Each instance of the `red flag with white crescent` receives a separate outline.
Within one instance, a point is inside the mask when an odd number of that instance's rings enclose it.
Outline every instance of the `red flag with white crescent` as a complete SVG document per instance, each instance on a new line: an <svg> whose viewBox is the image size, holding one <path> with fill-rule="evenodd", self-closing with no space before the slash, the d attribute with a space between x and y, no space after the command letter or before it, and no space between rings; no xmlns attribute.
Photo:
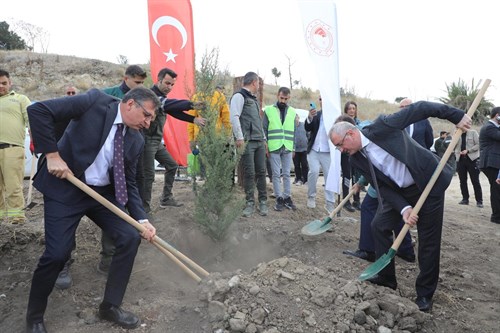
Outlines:
<svg viewBox="0 0 500 333"><path fill-rule="evenodd" d="M158 71L166 67L172 69L178 74L174 89L169 93L168 98L187 99L194 93L194 75L195 69L193 28L192 19L192 8L189 0L148 0L148 7L151 63L150 64L152 79L156 84ZM190 152L187 131L187 123L168 116L163 133L165 143L168 151L179 165L187 166L187 156Z"/></svg>

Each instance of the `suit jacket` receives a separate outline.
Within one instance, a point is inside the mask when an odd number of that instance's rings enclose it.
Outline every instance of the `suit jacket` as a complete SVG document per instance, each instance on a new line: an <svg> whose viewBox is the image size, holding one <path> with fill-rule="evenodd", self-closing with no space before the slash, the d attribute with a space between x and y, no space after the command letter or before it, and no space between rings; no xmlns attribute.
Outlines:
<svg viewBox="0 0 500 333"><path fill-rule="evenodd" d="M446 105L429 102L416 102L396 113L389 115L381 115L371 124L360 130L367 138L398 160L406 165L419 190L423 191L431 178L439 162L439 158L429 150L419 145L415 140L411 139L405 129L409 125L430 117L436 117L449 120L457 125L464 115L463 111ZM376 176L381 196L396 210L400 211L406 206L410 205L401 194L401 188L386 175L379 170L375 168ZM441 196L450 183L453 175L451 167L447 163L431 190L430 196ZM351 156L352 165L361 169L365 176L369 177L372 184L371 174L366 159L360 151Z"/></svg>
<svg viewBox="0 0 500 333"><path fill-rule="evenodd" d="M57 151L77 178L85 183L85 171L94 161L109 134L118 111L119 100L96 89L93 89L84 94L39 102L28 107L28 112L31 130L37 153L48 153ZM136 172L137 162L144 146L144 140L138 130L128 128L124 137L124 160L128 197L127 208L132 217L136 219L146 219L147 216L143 208L136 183ZM86 198L86 194L67 180L57 178L49 173L45 161L36 174L33 184L40 192L52 199L66 204L70 204ZM56 123L71 120L60 140L56 141L55 127Z"/></svg>
<svg viewBox="0 0 500 333"><path fill-rule="evenodd" d="M434 142L433 131L432 127L428 119L424 119L414 124L412 138L418 143L422 146L428 149L432 146Z"/></svg>
<svg viewBox="0 0 500 333"><path fill-rule="evenodd" d="M305 121L304 126L305 130L310 133L308 140L307 151L308 154L311 150L314 143L320 126L320 122L322 114L322 111L318 111L316 115L312 120L311 122Z"/></svg>
<svg viewBox="0 0 500 333"><path fill-rule="evenodd" d="M480 154L479 169L485 169L489 167L497 169L500 169L500 128L496 126L491 121L487 121L482 127L480 131L479 137L480 147Z"/></svg>
<svg viewBox="0 0 500 333"><path fill-rule="evenodd" d="M479 135L477 131L473 130L470 130L466 132L466 143L465 148L468 152L467 154L469 157L471 161L473 161L480 157L479 144ZM462 136L460 136L457 144L455 147L455 154L457 162L460 158L460 156L462 141Z"/></svg>

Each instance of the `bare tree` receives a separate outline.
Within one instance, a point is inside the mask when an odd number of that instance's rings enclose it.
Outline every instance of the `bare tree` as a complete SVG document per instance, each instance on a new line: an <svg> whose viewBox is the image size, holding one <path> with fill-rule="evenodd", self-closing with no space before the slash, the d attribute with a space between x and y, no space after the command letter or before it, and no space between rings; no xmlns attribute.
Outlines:
<svg viewBox="0 0 500 333"><path fill-rule="evenodd" d="M129 62L127 57L124 55L119 55L117 58L118 63L121 64L128 64L128 62Z"/></svg>
<svg viewBox="0 0 500 333"><path fill-rule="evenodd" d="M292 60L289 56L285 54L285 56L287 59L288 63L289 81L290 85L290 89L293 89L294 85L295 87L295 82L292 77L292 73L291 69L295 62L292 62Z"/></svg>
<svg viewBox="0 0 500 333"><path fill-rule="evenodd" d="M43 28L21 20L17 20L12 24L13 28L12 30L22 37L26 42L27 48L31 51L35 51L35 46L40 46L40 51L47 54L48 45L50 34Z"/></svg>

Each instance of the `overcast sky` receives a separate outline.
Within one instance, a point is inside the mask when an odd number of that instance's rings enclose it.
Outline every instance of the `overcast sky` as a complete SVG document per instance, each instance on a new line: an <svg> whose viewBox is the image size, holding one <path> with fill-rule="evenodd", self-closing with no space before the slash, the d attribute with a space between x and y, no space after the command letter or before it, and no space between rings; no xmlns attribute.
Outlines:
<svg viewBox="0 0 500 333"><path fill-rule="evenodd" d="M434 0L407 1L403 0L337 0L337 8L340 86L355 92L358 96L392 101L399 96L407 96L417 100L434 100L445 95L446 84L462 79L470 85L472 80L491 79L492 83L485 97L500 105L500 64L498 51L500 47L497 1L485 0L468 1ZM198 61L204 52L218 46L220 50L220 66L238 76L250 71L257 71L266 83L275 83L270 69L277 67L282 73L279 84L288 85L287 55L293 61L292 73L295 80L300 80L305 87L318 88L315 69L309 58L303 38L302 23L296 0L191 0L193 11L196 56ZM44 28L51 34L47 52L117 62L118 55L125 55L131 64L149 62L147 0L86 0L81 2L57 0L18 0L0 9L0 21L21 20ZM248 45L256 45L252 50Z"/></svg>

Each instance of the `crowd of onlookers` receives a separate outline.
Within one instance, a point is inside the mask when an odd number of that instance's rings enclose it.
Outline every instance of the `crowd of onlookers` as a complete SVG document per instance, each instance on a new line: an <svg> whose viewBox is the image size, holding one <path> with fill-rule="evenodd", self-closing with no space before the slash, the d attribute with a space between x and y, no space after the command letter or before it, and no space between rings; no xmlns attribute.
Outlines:
<svg viewBox="0 0 500 333"><path fill-rule="evenodd" d="M80 93L74 85L65 86L64 97L31 104L28 97L11 90L12 82L8 72L0 68L0 219L2 223L21 224L26 221L23 188L26 127L30 129L33 154L39 154L38 172L33 184L44 195L46 247L34 273L28 307L27 320L29 332L46 332L43 319L48 297L54 287L65 289L71 286L70 266L73 262L70 254L75 247L75 232L81 217L87 214L102 230L102 248L98 271L108 276L106 291L99 309L100 316L125 328L135 328L141 323L137 316L122 309L121 305L141 236L150 241L157 231L151 222L152 192L156 160L165 168L162 191L158 205L161 209L183 206L174 197L172 189L178 164L165 147L163 133L167 114L187 123L192 154L199 154L198 130L207 123L200 110L209 108L217 113L217 128L241 153L240 167L246 204L241 215L249 219L256 211L262 216L268 215L268 197L275 198L272 210L297 210L295 201L303 199L308 209L316 209L318 188L324 191L324 207L329 214L334 212L336 191L344 198L351 194L354 201L347 200L342 208L350 212L360 211L361 224L358 250L345 250L345 254L373 262L388 250L394 238L405 225L418 225L419 246L416 254L409 233L395 255L411 263L418 259L420 272L416 282L417 304L420 310L429 312L439 276L439 259L445 190L456 171L459 178L463 205L469 205L468 177L471 181L477 208L483 208L483 196L480 181L481 171L487 177L490 185L491 222L500 224L500 107L492 108L489 119L478 132L471 129L471 119L461 110L442 104L401 99L399 112L363 121L359 119L357 102L347 101L341 116L332 125L326 122L319 97L319 108L312 103L306 118L302 119L291 104L291 89L279 87L275 102L262 108L256 96L260 86L260 77L254 72L247 72L242 80L242 86L227 103L223 85L217 85L208 101L198 93L191 100L167 98L176 82L177 73L167 67L160 70L152 88L143 87L147 74L140 66L132 65L127 68L122 82L116 86ZM412 210L452 140L450 133L443 131L435 140L428 116L448 119L463 132L428 197L418 213ZM142 224L145 230L140 234L66 181L67 175L74 175ZM397 285L393 260L389 265L368 281L395 289ZM330 188L328 178L335 177L332 156L340 156L342 191ZM307 186L307 198L292 198L292 184ZM272 183L273 193L268 196L266 175ZM322 171L326 186L317 186ZM359 192L363 190L367 192L362 201Z"/></svg>

